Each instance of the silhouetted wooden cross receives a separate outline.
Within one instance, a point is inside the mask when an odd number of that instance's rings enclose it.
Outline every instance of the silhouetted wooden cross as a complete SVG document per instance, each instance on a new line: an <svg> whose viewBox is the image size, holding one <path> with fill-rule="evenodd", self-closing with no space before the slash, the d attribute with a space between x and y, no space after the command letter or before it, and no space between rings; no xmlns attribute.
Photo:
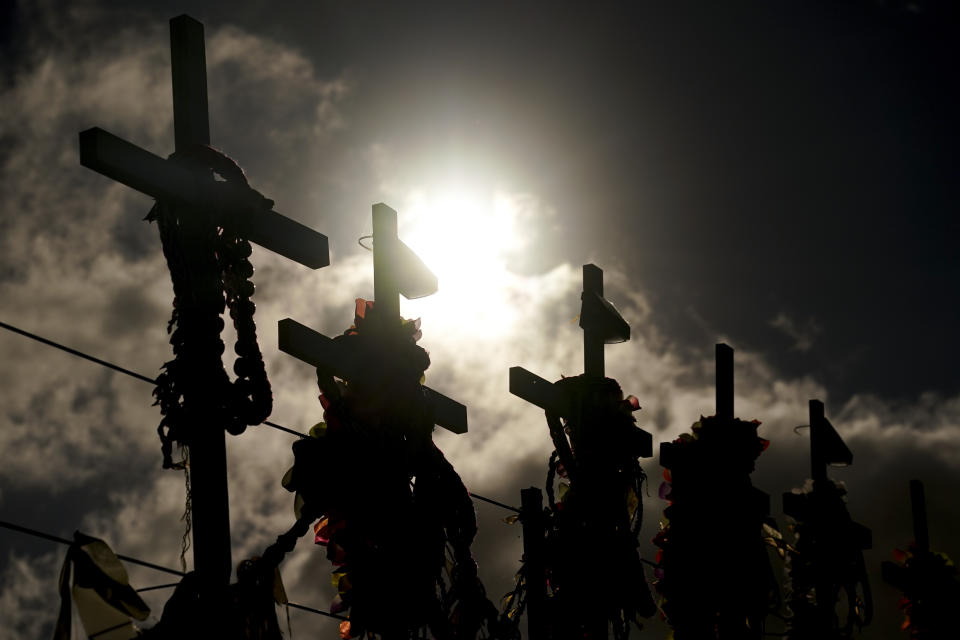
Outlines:
<svg viewBox="0 0 960 640"><path fill-rule="evenodd" d="M915 583L931 576L923 576L921 572L928 561L930 553L929 533L924 486L920 479L910 479L910 493L914 544L912 551L914 557L920 559L920 569L912 572L906 567L890 561L883 561L881 567L883 580L888 583L902 590L917 588Z"/></svg>
<svg viewBox="0 0 960 640"><path fill-rule="evenodd" d="M583 265L583 285L581 310L579 324L583 330L584 358L584 369L587 376L600 379L605 378L604 345L627 341L630 337L630 327L613 305L603 297L603 271L593 264ZM545 410L567 419L575 419L579 408L570 396L545 379L519 366L514 366L509 369L509 389L511 393ZM649 457L649 452L642 457Z"/></svg>
<svg viewBox="0 0 960 640"><path fill-rule="evenodd" d="M823 401L811 398L809 406L810 449L812 489L809 493L785 492L782 497L783 513L805 526L797 542L799 554L808 554L812 567L816 608L811 612L795 612L795 616L810 616L809 620L796 620L799 625L814 625L825 632L833 628L835 602L826 599L836 593L836 589L844 586L838 576L849 570L849 565L844 565L848 557L841 554L857 552L862 566L861 551L872 548L872 531L867 527L852 520L846 510L843 494L827 476L827 466L833 464L850 465L853 461L852 453L825 414ZM872 612L872 598L864 569L862 577L864 604L868 620Z"/></svg>
<svg viewBox="0 0 960 640"><path fill-rule="evenodd" d="M512 394L545 410L557 455L573 485L584 467L590 479L584 482L583 487L608 486L595 484L597 466L589 466L589 445L578 451L583 458L574 459L570 437L575 445L582 444L587 435L578 441L576 431L566 435L559 419L566 419L569 424L585 425L593 433L603 433L592 429L598 424L591 422L590 393L583 394L583 390L565 389L519 366L509 369L509 389ZM583 331L584 359L584 378L589 386L604 387L605 376L604 345L627 341L630 337L630 327L611 303L604 298L603 273L595 264L583 265L582 278L581 310L579 324ZM539 489L531 487L522 492L523 509L522 513L525 569L528 588L527 602L528 636L533 639L546 637L546 577L544 573L547 553L543 531L542 498ZM630 451L640 457L650 457L652 450L652 435L636 426L630 433ZM607 621L605 612L592 612L583 619L584 624L593 629L597 638L606 637ZM617 505L616 500L602 490L591 495L590 500L596 504Z"/></svg>
<svg viewBox="0 0 960 640"><path fill-rule="evenodd" d="M401 328L399 296L411 299L428 296L437 291L437 278L411 249L399 239L397 229L397 212L381 203L373 205L373 245L375 313L369 318L379 323L373 328L378 331L393 331ZM279 343L280 350L346 381L359 378L362 365L344 344L333 340L287 317L278 323ZM425 386L423 391L433 408L435 424L458 434L467 432L467 414L465 406Z"/></svg>
<svg viewBox="0 0 960 640"><path fill-rule="evenodd" d="M80 160L82 165L162 201L195 209L214 211L216 225L228 224L237 229L240 236L313 269L329 265L327 237L262 206L263 198L251 198L251 190L241 184L217 181L209 168L193 166L174 159L163 159L97 127L80 132ZM225 443L222 425L203 423L201 412L195 412L190 443L194 564L203 593L227 585L232 568L230 542ZM178 155L210 144L203 24L183 14L170 20L175 146ZM223 218L227 213L234 215L228 220Z"/></svg>

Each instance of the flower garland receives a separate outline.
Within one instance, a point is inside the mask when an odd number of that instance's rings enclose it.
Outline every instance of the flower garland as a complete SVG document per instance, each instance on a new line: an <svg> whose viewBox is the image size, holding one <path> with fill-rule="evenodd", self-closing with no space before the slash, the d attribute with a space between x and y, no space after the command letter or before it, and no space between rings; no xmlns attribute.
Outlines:
<svg viewBox="0 0 960 640"><path fill-rule="evenodd" d="M792 492L790 504L785 506L795 538L794 544L786 549L787 603L792 616L788 620L788 639L797 640L828 638L852 638L854 632L869 623L872 617L872 599L862 552L862 548L869 548L869 531L851 520L845 504L846 491L842 484L825 479L808 482L803 488ZM845 601L848 607L841 620L834 608L839 601Z"/></svg>
<svg viewBox="0 0 960 640"><path fill-rule="evenodd" d="M906 631L911 640L930 640L944 638L954 638L960 636L960 623L956 614L960 601L960 575L956 566L945 553L919 550L913 542L905 550L895 549L893 562L885 562L883 568L884 580L903 591L903 596L898 604L905 616L901 629Z"/></svg>
<svg viewBox="0 0 960 640"><path fill-rule="evenodd" d="M583 375L561 379L555 384L582 409L578 415L566 420L548 411L546 417L555 450L550 456L546 486L549 505L546 526L546 552L548 637L607 638L607 624L612 623L616 640L628 637L630 621L642 627L639 617L650 617L656 610L645 579L637 546L642 517L641 490L646 477L638 459L647 453L648 439L631 414L640 408L635 396L625 397L616 380ZM515 593L506 601L508 619L517 617L524 598ZM518 589L525 589L527 581L518 576Z"/></svg>
<svg viewBox="0 0 960 640"><path fill-rule="evenodd" d="M354 325L334 340L345 342L358 362L363 363L363 375L347 383L317 369L324 421L311 429L310 437L293 444L295 463L284 477L283 486L296 494L295 512L300 522L318 520L314 526L315 543L325 547L334 568L330 579L339 592L330 609L335 612L349 611L349 620L340 625L343 639L375 633L388 637L412 637L428 626L436 638L473 638L483 626L494 636L497 610L486 598L469 548L477 531L472 501L459 476L432 441L433 417L422 387L423 375L430 362L427 353L415 343L420 336L419 321L402 321L399 333L369 330L377 311L372 303L358 298Z"/></svg>
<svg viewBox="0 0 960 640"><path fill-rule="evenodd" d="M760 494L749 481L757 459L770 442L757 436L758 422L704 416L693 425L691 433L682 435L673 442L667 461L662 454L661 463L666 467L659 495L669 503L663 513L660 530L653 541L658 548L655 589L661 596L661 609L678 640L713 638L760 638L763 633L763 622L772 604L778 600L777 589L761 535L765 506L760 504Z"/></svg>
<svg viewBox="0 0 960 640"><path fill-rule="evenodd" d="M255 289L250 279L254 270L248 259L251 253L250 245L229 222L220 224L214 221L227 218L218 211L202 210L158 200L146 218L158 223L164 254L170 271L175 296L172 315L167 328L175 358L164 364L153 394L164 418L158 427L165 468L185 468L185 462L173 463L172 444L190 445L188 410L198 412L191 419L211 420L223 424L227 431L235 435L243 432L247 425L259 424L269 416L272 408L272 393L257 340L254 318L255 305L250 299ZM208 169L220 175L233 189L238 184L247 190L249 200L243 205L269 210L274 203L251 188L239 166L217 150L199 144L185 153L174 154L170 159L190 165L194 169ZM231 382L222 362L225 347L219 335L225 326L222 317L225 307L229 309L237 337L234 371L238 379Z"/></svg>

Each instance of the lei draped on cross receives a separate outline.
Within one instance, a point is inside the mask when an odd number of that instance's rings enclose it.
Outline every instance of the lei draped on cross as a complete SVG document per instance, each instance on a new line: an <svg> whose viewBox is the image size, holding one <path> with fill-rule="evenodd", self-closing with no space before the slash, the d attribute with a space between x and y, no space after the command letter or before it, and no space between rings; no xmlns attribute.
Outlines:
<svg viewBox="0 0 960 640"><path fill-rule="evenodd" d="M885 562L883 568L884 580L903 591L903 596L897 605L906 615L901 627L911 640L929 640L956 637L960 634L960 623L957 613L960 602L960 575L957 567L945 553L919 549L912 542L906 550L895 549L893 563Z"/></svg>
<svg viewBox="0 0 960 640"><path fill-rule="evenodd" d="M436 638L474 638L485 622L490 633L498 611L486 598L469 548L477 532L473 503L458 474L432 441L433 417L421 384L430 361L427 352L415 343L420 338L419 321L401 321L400 332L371 331L367 325L376 319L373 302L358 299L354 324L335 340L345 342L363 369L363 375L347 383L317 369L324 421L312 428L309 437L293 444L295 463L284 477L283 486L296 494L295 511L299 524L314 523L315 542L326 548L338 594L331 606L331 612L349 612L349 620L341 624L341 637L351 638L374 632L388 638L416 637L427 626Z"/></svg>
<svg viewBox="0 0 960 640"><path fill-rule="evenodd" d="M869 548L870 531L852 520L846 507L846 490L842 484L828 479L809 481L803 488L792 490L789 516L795 544L786 547L787 605L792 615L788 620L790 640L813 640L819 638L850 638L872 620L872 599L862 549ZM838 602L847 603L842 618L834 611Z"/></svg>
<svg viewBox="0 0 960 640"><path fill-rule="evenodd" d="M576 417L565 420L548 410L546 418L555 449L550 456L546 487L549 504L546 526L547 621L549 638L606 638L608 620L612 624L617 640L628 637L630 621L640 625L637 617L651 617L656 609L645 579L638 549L638 538L642 520L641 490L646 477L638 461L648 445L632 414L640 408L635 396L624 397L620 386L614 379L582 375L560 379L555 385L582 409ZM519 603L515 594L506 604L508 618Z"/></svg>
<svg viewBox="0 0 960 640"><path fill-rule="evenodd" d="M770 443L756 434L759 421L728 420L711 416L702 418L693 425L691 433L682 435L674 441L668 461L660 460L666 468L659 495L669 503L663 513L660 530L653 540L658 547L655 589L661 596L661 610L673 629L677 640L716 638L759 638L763 632L763 622L768 612L779 605L779 593L761 534L767 504L760 504L766 495L753 488L750 478L756 460Z"/></svg>
<svg viewBox="0 0 960 640"><path fill-rule="evenodd" d="M174 290L173 312L167 328L175 358L165 363L153 393L164 417L158 427L165 468L184 468L185 462L175 463L172 459L173 442L185 445L190 444L189 420L215 421L234 436L267 419L272 409L272 394L257 339L254 320L255 304L251 301L255 288L250 279L255 271L249 260L251 245L239 235L240 230L227 224L218 227L214 219L230 219L211 210L203 210L176 202L158 201L145 219L157 222ZM260 208L269 211L274 203L250 187L242 170L235 162L217 150L203 145L196 145L187 152L179 152L171 156L171 160L213 171L226 182L245 187L250 201ZM234 348L237 355L233 369L237 377L232 382L223 365L222 357L225 347L220 335L224 327L222 316L226 307L229 311L238 338ZM188 420L187 410L194 412Z"/></svg>

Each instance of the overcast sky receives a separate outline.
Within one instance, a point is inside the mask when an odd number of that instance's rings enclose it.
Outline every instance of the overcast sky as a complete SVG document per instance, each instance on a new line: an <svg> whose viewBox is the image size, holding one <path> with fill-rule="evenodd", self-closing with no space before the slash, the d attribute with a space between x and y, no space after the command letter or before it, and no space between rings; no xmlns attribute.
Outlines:
<svg viewBox="0 0 960 640"><path fill-rule="evenodd" d="M98 125L164 157L173 151L168 19L186 11L205 24L212 142L244 166L253 186L276 201L275 209L330 236L332 266L314 272L258 248L254 254L258 331L275 393L274 421L304 431L320 419L313 371L276 348L276 322L290 316L331 336L350 325L354 297L372 297L372 261L356 240L370 231L370 205L383 201L399 211L401 234L439 275L440 293L402 306L405 315L422 317L428 384L469 406L470 433L435 437L471 490L516 505L521 487L543 483L551 442L541 413L507 393L507 369L519 364L551 380L583 370L578 314L581 264L594 262L606 272L606 294L633 326L632 341L607 348L607 372L640 400L639 424L667 442L713 409L713 344L724 340L736 349L736 414L761 420L771 448L759 459L753 483L768 492L782 527L779 493L802 484L809 471L807 437L792 430L807 421L807 400L817 397L854 453L854 466L830 472L848 485L850 513L874 532L875 549L866 553L879 614L863 638L899 638L898 593L880 582L878 565L910 540L908 480L919 476L927 485L932 546L960 559L960 530L953 493L960 479L960 260L958 252L958 21L936 2L717 1L564 5L525 3L341 3L73 2L2 3L0 28L0 319L152 376L171 353L164 334L173 295L155 229L143 220L152 200L78 165L77 132ZM119 552L170 566L178 564L184 478L162 469L150 386L2 331L0 382L0 517L67 537L75 528L104 538ZM292 460L288 435L252 428L228 443L234 560L259 551L293 522L292 501L279 482ZM65 549L0 530L0 639L48 635L56 612L55 578ZM505 513L478 503L481 530L475 549L491 596L508 590L520 556L519 529L500 522ZM282 567L291 600L326 609L332 596L323 552L304 539ZM650 556L659 511L655 480L645 508L642 551ZM293 616L294 634L335 634L323 620L305 614ZM135 587L164 583L165 576L130 568ZM146 593L159 616L165 592ZM639 637L663 638L663 626L655 623ZM662 471L653 458L644 465L652 479Z"/></svg>

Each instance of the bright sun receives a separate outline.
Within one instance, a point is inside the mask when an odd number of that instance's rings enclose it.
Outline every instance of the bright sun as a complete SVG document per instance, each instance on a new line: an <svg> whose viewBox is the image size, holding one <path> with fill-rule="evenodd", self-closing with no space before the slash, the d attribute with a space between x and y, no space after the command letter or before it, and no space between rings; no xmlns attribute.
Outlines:
<svg viewBox="0 0 960 640"><path fill-rule="evenodd" d="M404 302L405 315L422 315L439 324L446 325L446 320L455 321L458 326L473 334L498 334L510 324L514 314L511 291L515 278L506 267L508 255L525 245L517 229L518 204L515 199L500 193L484 193L462 187L412 191L400 212L399 230L401 239L416 252L439 279L439 293L421 300Z"/></svg>

